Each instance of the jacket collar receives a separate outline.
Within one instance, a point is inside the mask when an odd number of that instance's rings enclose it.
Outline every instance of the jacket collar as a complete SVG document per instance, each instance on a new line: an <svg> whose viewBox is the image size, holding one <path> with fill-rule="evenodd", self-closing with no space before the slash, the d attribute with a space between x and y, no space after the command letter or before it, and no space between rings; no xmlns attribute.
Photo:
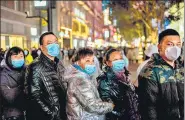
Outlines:
<svg viewBox="0 0 185 120"><path fill-rule="evenodd" d="M113 68L111 68L107 66L106 66L104 70L105 70L104 73L106 74L108 82L112 83L116 83L120 84L121 83L127 86L128 87L132 88L133 89L132 85L131 85L130 81L126 81L129 80L128 76L124 75L122 75L126 77L122 79L121 77L121 79L117 77L113 70L111 69ZM125 73L126 72L122 73L125 74Z"/></svg>
<svg viewBox="0 0 185 120"><path fill-rule="evenodd" d="M9 75L13 77L12 78L16 80L18 77L24 74L24 70L19 71L13 70L9 67L6 65L4 67L5 72Z"/></svg>
<svg viewBox="0 0 185 120"><path fill-rule="evenodd" d="M43 65L44 64L48 67L53 69L53 67L54 69L59 62L59 59L55 57L54 61L53 61L47 57L47 56L42 53L41 54L39 58L41 61L42 63L43 61Z"/></svg>
<svg viewBox="0 0 185 120"><path fill-rule="evenodd" d="M170 65L157 53L156 53L154 54L153 54L151 58L155 63L157 65L166 65L173 69L180 68L180 65L177 59L175 62L175 67L174 68Z"/></svg>
<svg viewBox="0 0 185 120"><path fill-rule="evenodd" d="M108 81L112 81L116 79L116 76L112 69L110 67L106 66L104 69L104 73L105 73L108 79Z"/></svg>

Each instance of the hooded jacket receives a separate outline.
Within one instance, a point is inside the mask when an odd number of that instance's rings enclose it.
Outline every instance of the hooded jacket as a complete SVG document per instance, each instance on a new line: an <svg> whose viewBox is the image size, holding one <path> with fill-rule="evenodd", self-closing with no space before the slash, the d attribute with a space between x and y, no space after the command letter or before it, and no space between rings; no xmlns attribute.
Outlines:
<svg viewBox="0 0 185 120"><path fill-rule="evenodd" d="M7 55L5 59L5 62L2 68L2 71L0 71L0 93L1 101L0 108L3 108L3 112L4 118L15 117L19 116L23 116L24 114L26 103L26 96L24 90L24 80L25 82L24 75L24 70L25 70L24 66L20 68L14 68L8 59L9 57L10 59L10 55Z"/></svg>

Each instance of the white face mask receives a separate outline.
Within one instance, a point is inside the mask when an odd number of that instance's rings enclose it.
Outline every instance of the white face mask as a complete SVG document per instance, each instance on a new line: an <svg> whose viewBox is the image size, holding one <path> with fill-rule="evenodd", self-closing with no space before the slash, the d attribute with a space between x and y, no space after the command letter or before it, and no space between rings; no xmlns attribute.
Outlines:
<svg viewBox="0 0 185 120"><path fill-rule="evenodd" d="M40 55L41 53L40 49L39 51L38 49L37 54Z"/></svg>
<svg viewBox="0 0 185 120"><path fill-rule="evenodd" d="M165 55L167 58L168 59L172 61L177 60L181 53L181 48L176 46L172 46L174 47L168 47L165 51Z"/></svg>

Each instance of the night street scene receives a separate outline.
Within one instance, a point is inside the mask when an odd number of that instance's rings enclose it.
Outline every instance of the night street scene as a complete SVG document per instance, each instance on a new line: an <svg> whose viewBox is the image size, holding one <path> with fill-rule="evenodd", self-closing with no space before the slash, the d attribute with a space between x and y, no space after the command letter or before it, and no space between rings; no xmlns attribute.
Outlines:
<svg viewBox="0 0 185 120"><path fill-rule="evenodd" d="M1 0L1 13L0 66L0 120L184 120L184 43L184 0L80 0L29 0Z"/></svg>

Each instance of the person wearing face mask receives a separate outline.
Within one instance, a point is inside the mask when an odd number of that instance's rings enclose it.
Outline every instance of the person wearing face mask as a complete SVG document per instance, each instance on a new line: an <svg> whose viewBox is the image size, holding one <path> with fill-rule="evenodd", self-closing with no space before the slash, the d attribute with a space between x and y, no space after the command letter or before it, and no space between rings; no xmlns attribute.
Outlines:
<svg viewBox="0 0 185 120"><path fill-rule="evenodd" d="M27 120L66 120L66 114L65 110L66 104L66 91L64 87L62 82L63 80L63 74L65 69L62 63L57 57L59 54L60 50L57 37L51 32L45 32L47 33L43 33L40 37L40 47L42 52L41 52L40 56L35 59L28 67L27 71L26 72L26 90L28 98L28 103L29 105L27 111Z"/></svg>
<svg viewBox="0 0 185 120"><path fill-rule="evenodd" d="M139 116L138 106L137 95L136 95L134 87L131 82L129 78L129 72L126 68L126 64L123 58L121 51L113 48L107 51L105 55L105 66L103 74L101 75L97 78L99 84L98 89L100 96L103 101L111 102L111 103L115 104L115 106L114 110L106 115L106 120L140 120L140 114Z"/></svg>
<svg viewBox="0 0 185 120"><path fill-rule="evenodd" d="M66 107L67 113L67 120L104 120L104 114L105 114L112 111L114 106L112 103L104 102L100 99L99 94L97 88L93 82L90 78L90 76L94 74L96 69L95 67L93 51L91 49L87 48L82 48L77 51L77 52L73 58L73 65L69 66L66 71L65 74L65 80L67 83L67 109Z"/></svg>
<svg viewBox="0 0 185 120"><path fill-rule="evenodd" d="M137 78L139 74L142 69L145 65L150 59L150 57L153 55L151 54L158 53L158 49L156 45L151 45L144 51L145 55L145 61L142 62L137 69ZM137 79L134 83L135 86L138 87L138 81Z"/></svg>
<svg viewBox="0 0 185 120"><path fill-rule="evenodd" d="M153 54L150 61L148 61L141 71L138 78L139 85L138 87L139 103L142 120L183 120L184 118L184 74L182 65L179 64L177 60L181 53L182 41L181 43L180 37L178 32L172 29L166 29L159 34L158 41L158 47L159 53Z"/></svg>
<svg viewBox="0 0 185 120"><path fill-rule="evenodd" d="M24 53L26 57L25 61L26 59L25 64L28 65L33 62L33 58L30 53L28 49L25 48L24 51Z"/></svg>
<svg viewBox="0 0 185 120"><path fill-rule="evenodd" d="M24 115L25 108L26 102L24 90L24 76L25 66L24 68L25 61L25 57L24 52L21 48L17 47L12 47L12 48L8 50L5 60L6 65L4 65L2 70L0 74L0 93L2 101L1 102L2 106L0 106L4 117L4 120L25 120ZM1 119L1 115L0 117Z"/></svg>

